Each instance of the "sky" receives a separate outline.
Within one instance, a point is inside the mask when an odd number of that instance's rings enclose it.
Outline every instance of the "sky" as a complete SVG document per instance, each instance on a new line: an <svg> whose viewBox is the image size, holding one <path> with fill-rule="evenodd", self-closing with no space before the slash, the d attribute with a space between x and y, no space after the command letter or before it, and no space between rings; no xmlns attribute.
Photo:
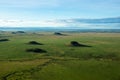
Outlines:
<svg viewBox="0 0 120 80"><path fill-rule="evenodd" d="M60 23L46 21L46 20L50 20L67 19L86 18L84 19L93 18L101 18L116 17L120 16L120 0L0 0L0 26L31 26L29 25L36 26L42 25L46 26L51 25L58 26L56 25L62 26L66 24L58 24Z"/></svg>

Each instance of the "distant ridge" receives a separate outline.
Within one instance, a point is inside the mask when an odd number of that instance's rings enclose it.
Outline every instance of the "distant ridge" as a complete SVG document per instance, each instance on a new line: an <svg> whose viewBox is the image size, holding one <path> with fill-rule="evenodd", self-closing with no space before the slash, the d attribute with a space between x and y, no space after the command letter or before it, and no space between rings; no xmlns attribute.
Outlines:
<svg viewBox="0 0 120 80"><path fill-rule="evenodd" d="M61 22L71 22L69 21L74 22L87 23L120 23L120 17L116 17L114 18L108 18L96 19L70 19L66 20L68 19L64 20L61 20Z"/></svg>
<svg viewBox="0 0 120 80"><path fill-rule="evenodd" d="M16 28L18 27L14 28L16 27L10 27L6 28L0 28L0 32L8 31L12 32L10 31L19 31L32 32L47 32L45 31L50 32L83 32L81 33L90 32L94 32L97 33L95 32L109 33L120 33L120 29L88 29L74 28L47 28L41 27L43 28L37 27L30 27L24 28L26 27L20 28Z"/></svg>

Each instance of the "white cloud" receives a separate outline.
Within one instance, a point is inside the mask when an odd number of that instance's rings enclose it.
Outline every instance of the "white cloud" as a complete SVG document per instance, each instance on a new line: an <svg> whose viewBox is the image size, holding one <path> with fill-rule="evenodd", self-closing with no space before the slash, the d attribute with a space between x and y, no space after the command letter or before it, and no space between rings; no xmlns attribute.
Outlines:
<svg viewBox="0 0 120 80"><path fill-rule="evenodd" d="M82 23L76 22L73 20L56 20L42 21L30 21L16 20L0 20L0 27L63 27L78 28L86 28L90 27L88 28L93 27L93 25L85 23Z"/></svg>
<svg viewBox="0 0 120 80"><path fill-rule="evenodd" d="M62 27L69 28L74 28L89 29L105 29L103 28L108 29L114 28L112 29L119 28L120 23L115 23L117 24L113 23L115 24L111 23L107 24L109 23L106 24L102 23L104 24L99 23L101 24L97 23L99 24L97 24L83 23L72 20L68 20L70 19L66 20L51 20L47 21L49 20L45 21L38 21L40 20L36 21L24 20L0 20L0 27L52 27L59 28L57 27L64 28Z"/></svg>
<svg viewBox="0 0 120 80"><path fill-rule="evenodd" d="M59 22L53 21L29 21L15 20L0 20L0 26L2 27L6 26L4 27L65 27L66 25L66 23Z"/></svg>

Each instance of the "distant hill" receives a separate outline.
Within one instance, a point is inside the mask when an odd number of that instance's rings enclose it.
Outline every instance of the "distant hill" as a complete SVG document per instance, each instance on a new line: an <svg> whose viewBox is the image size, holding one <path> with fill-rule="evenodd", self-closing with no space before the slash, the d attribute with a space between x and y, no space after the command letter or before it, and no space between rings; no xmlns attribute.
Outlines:
<svg viewBox="0 0 120 80"><path fill-rule="evenodd" d="M109 18L95 19L71 19L65 20L61 20L61 22L65 22L70 23L68 22L73 22L86 23L120 23L120 17L115 17L117 18Z"/></svg>
<svg viewBox="0 0 120 80"><path fill-rule="evenodd" d="M95 19L71 19L57 20L57 23L61 23L66 24L66 27L74 28L89 29L120 29L120 17L115 17L117 18L109 18Z"/></svg>
<svg viewBox="0 0 120 80"><path fill-rule="evenodd" d="M73 19L78 22L91 23L120 23L120 17L116 18L109 18L97 19Z"/></svg>

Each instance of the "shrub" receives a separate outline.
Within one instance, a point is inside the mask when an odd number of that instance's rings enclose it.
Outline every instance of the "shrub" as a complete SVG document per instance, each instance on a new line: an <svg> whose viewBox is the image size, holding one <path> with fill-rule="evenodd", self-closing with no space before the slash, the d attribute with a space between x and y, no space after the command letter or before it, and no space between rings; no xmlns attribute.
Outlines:
<svg viewBox="0 0 120 80"><path fill-rule="evenodd" d="M42 49L36 48L33 49L28 49L25 51L29 52L40 53L44 53L48 52Z"/></svg>
<svg viewBox="0 0 120 80"><path fill-rule="evenodd" d="M35 41L31 41L27 44L38 45L44 45Z"/></svg>
<svg viewBox="0 0 120 80"><path fill-rule="evenodd" d="M92 47L87 45L81 44L80 43L76 41L72 41L70 42L71 46L78 47Z"/></svg>
<svg viewBox="0 0 120 80"><path fill-rule="evenodd" d="M9 39L0 39L0 42L9 41Z"/></svg>

